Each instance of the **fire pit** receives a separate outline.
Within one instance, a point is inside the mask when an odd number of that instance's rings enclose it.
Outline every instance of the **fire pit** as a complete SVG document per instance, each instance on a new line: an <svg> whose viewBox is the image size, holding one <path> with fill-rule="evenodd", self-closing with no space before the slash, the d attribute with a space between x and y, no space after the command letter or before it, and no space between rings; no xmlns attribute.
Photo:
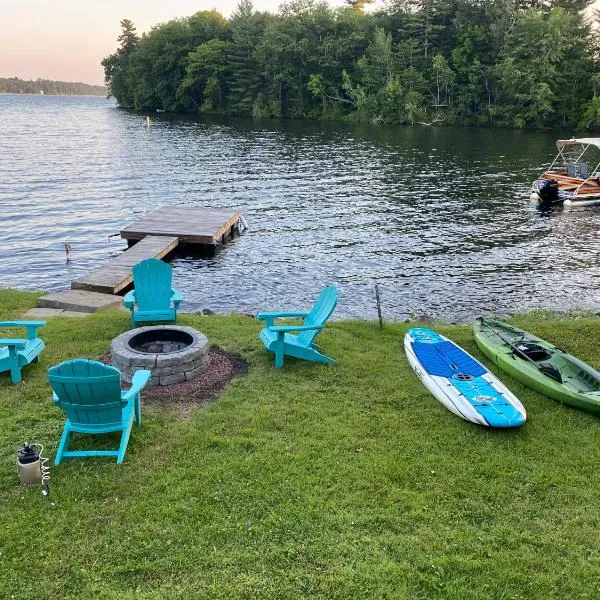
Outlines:
<svg viewBox="0 0 600 600"><path fill-rule="evenodd" d="M113 366L119 369L125 381L131 382L133 375L137 370L144 369L151 370L152 376L148 385L167 385L193 379L201 374L207 367L209 343L205 335L192 328L170 325L137 328L122 334L113 340L111 346Z"/></svg>

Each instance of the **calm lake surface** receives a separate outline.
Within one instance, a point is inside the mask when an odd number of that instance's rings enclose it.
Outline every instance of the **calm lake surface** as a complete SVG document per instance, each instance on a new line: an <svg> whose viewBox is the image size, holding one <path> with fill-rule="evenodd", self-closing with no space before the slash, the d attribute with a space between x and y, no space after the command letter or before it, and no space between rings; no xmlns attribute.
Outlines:
<svg viewBox="0 0 600 600"><path fill-rule="evenodd" d="M309 306L323 284L337 283L341 295L335 317L376 318L374 284L380 284L384 317L390 320L425 314L451 321L464 321L483 313L519 312L534 308L563 309L600 306L600 210L596 207L541 213L529 203L529 186L554 154L554 141L566 133L456 128L397 127L234 119L201 119L152 113L149 127L145 116L120 110L104 98L0 95L0 205L2 209L2 242L0 246L0 285L30 289L67 290L72 279L118 255L126 245L114 234L141 213L169 203L242 210L251 228L212 260L178 256L173 260L175 283L185 294L184 310L255 311L277 308L299 310ZM72 244L72 263L65 263L64 242Z"/></svg>

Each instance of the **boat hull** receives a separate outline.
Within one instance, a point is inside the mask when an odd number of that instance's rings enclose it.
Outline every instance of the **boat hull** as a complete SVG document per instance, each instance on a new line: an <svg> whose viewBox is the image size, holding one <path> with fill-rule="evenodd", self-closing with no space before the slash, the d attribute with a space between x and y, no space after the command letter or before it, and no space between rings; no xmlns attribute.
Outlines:
<svg viewBox="0 0 600 600"><path fill-rule="evenodd" d="M544 395L567 405L596 414L600 414L600 373L575 357L564 352L553 345L519 328L491 319L477 320L474 326L474 331L476 342L481 351L496 365L511 376ZM549 357L531 362L525 358L520 357L510 346L498 337L497 333L516 346L529 343L539 346L547 353ZM563 381L558 381L540 371L538 367L546 365L557 369Z"/></svg>
<svg viewBox="0 0 600 600"><path fill-rule="evenodd" d="M586 180L579 178L569 177L560 172L548 171L542 175L539 179L535 180L532 185L530 199L534 202L543 205L563 203L566 206L590 206L600 204L600 179L595 178ZM555 181L558 187L557 193L550 202L544 196L540 188L549 181Z"/></svg>

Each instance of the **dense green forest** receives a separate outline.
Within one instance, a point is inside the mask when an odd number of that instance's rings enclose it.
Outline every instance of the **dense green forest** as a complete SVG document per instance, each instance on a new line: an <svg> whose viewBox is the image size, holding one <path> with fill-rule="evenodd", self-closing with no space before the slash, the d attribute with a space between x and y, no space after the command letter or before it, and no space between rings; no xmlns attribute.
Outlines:
<svg viewBox="0 0 600 600"><path fill-rule="evenodd" d="M600 127L600 76L597 38L580 13L590 2L579 0L536 1L518 0L389 0L382 9L365 13L364 8L371 0L346 0L349 5L337 9L313 0L292 0L281 5L278 15L255 11L250 0L242 0L229 20L216 11L204 11L156 26L139 37L131 20L122 20L117 51L102 61L109 90L121 106L144 110L215 113L260 117L339 119L377 123L467 124L521 127L564 127L586 129Z"/></svg>
<svg viewBox="0 0 600 600"><path fill-rule="evenodd" d="M16 78L0 78L0 93L28 93L37 94L42 93L52 95L106 95L107 90L104 86L98 85L91 85L79 82L66 82L41 79L33 80L24 80Z"/></svg>

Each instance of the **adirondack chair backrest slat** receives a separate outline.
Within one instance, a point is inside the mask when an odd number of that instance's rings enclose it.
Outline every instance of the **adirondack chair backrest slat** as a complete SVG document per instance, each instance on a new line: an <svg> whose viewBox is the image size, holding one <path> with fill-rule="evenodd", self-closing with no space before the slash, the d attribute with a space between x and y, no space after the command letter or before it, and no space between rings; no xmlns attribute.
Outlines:
<svg viewBox="0 0 600 600"><path fill-rule="evenodd" d="M50 383L69 419L72 423L87 424L98 424L119 423L122 418L122 403L121 399L120 372L114 368L95 361L76 359L51 368L48 373Z"/></svg>
<svg viewBox="0 0 600 600"><path fill-rule="evenodd" d="M336 306L338 298L338 292L336 286L331 285L324 288L317 299L311 310L304 321L304 325L324 325L333 312ZM319 330L302 331L298 337L298 343L307 347L311 345Z"/></svg>
<svg viewBox="0 0 600 600"><path fill-rule="evenodd" d="M160 260L152 258L142 261L134 266L132 270L133 274L135 295L137 305L140 310L164 310L170 308L170 303L172 287L172 267Z"/></svg>

